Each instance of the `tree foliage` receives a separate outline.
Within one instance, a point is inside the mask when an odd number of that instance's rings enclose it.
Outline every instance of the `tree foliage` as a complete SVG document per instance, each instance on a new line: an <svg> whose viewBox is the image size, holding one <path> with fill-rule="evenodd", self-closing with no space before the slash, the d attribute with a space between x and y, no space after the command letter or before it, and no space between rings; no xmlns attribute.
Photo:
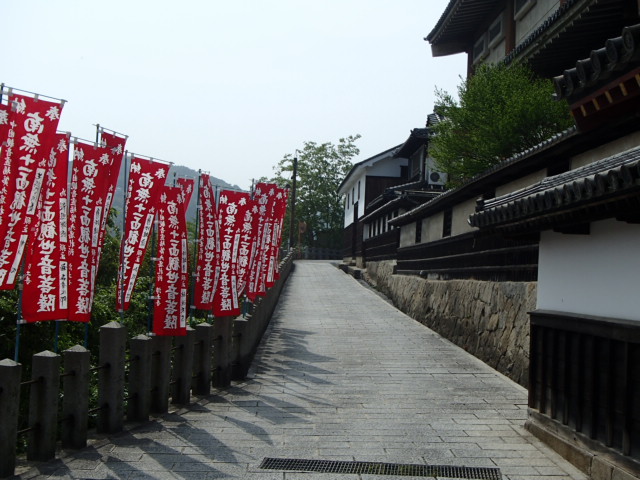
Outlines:
<svg viewBox="0 0 640 480"><path fill-rule="evenodd" d="M475 74L458 86L458 102L448 93L442 90L436 90L436 104L434 110L444 119L434 127L435 134L429 150L441 170L449 174L450 183L454 186L516 153L538 144L558 132L570 127L573 123L566 101L558 102L552 98L553 86L550 80L536 77L527 65L519 64L506 65L502 64L492 65L482 64Z"/></svg>
<svg viewBox="0 0 640 480"><path fill-rule="evenodd" d="M295 219L296 229L302 222L303 228L299 235L296 231L295 242L305 246L332 248L339 249L342 243L343 209L341 198L337 191L341 182L352 167L352 159L360 153L355 143L361 135L355 135L339 139L337 145L329 142L319 144L312 141L304 142L302 149L298 150L296 155L286 154L274 168L275 176L270 180L281 185L292 184L293 158L298 157L297 170L296 203ZM283 235L283 245L287 245L289 237L290 218L288 210Z"/></svg>

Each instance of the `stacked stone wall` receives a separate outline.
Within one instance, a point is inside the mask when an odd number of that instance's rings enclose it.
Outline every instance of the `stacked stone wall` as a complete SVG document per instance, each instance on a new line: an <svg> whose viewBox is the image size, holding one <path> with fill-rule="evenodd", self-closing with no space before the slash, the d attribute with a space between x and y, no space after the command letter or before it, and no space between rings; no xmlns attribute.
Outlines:
<svg viewBox="0 0 640 480"><path fill-rule="evenodd" d="M394 261L367 262L365 279L392 300L397 308L459 346L526 388L528 379L529 349L529 321L528 312L535 309L536 299L536 282L497 282L470 280L428 280L418 276L393 274Z"/></svg>

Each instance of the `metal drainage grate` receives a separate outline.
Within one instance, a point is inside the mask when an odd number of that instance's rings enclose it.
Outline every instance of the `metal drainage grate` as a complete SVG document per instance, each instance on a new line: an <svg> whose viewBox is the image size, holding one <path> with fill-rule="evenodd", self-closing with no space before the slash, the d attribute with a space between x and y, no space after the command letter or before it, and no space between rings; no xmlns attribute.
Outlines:
<svg viewBox="0 0 640 480"><path fill-rule="evenodd" d="M274 458L265 457L259 468L263 469L329 473L348 474L361 474L426 477L488 480L501 480L502 476L499 468L434 465L404 464L375 462L343 461Z"/></svg>

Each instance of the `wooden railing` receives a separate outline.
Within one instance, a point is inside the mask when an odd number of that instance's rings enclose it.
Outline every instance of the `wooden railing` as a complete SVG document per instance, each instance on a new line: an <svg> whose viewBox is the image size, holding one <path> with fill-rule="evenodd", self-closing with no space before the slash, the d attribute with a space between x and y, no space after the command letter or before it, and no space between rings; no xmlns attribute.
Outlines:
<svg viewBox="0 0 640 480"><path fill-rule="evenodd" d="M169 337L140 335L127 341L126 328L115 321L100 328L99 364L91 367L90 352L82 346L74 346L60 355L47 351L33 355L30 380L22 381L22 365L9 359L0 361L0 478L12 477L16 465L18 440L26 436L26 455L28 460L45 461L53 459L59 442L62 448L78 449L87 446L89 416L95 416L96 432L101 433L116 433L124 428L125 421L146 422L151 414L167 413L170 404L189 404L192 395L209 395L211 387L226 388L234 380L244 379L256 349L271 317L281 291L293 267L293 254L280 263L280 277L272 288L255 302L246 318L217 317L212 324L203 323L187 329L187 336ZM20 431L20 396L28 394L28 426ZM97 404L90 404L91 378L97 376Z"/></svg>
<svg viewBox="0 0 640 480"><path fill-rule="evenodd" d="M640 394L640 371L637 367L640 361L640 323L636 322L539 310L531 313L531 333L529 405L534 417L543 422L547 419L555 423L554 431L564 430L565 436L573 440L577 438L597 449L598 444L631 460L640 461L640 406L636 400Z"/></svg>
<svg viewBox="0 0 640 480"><path fill-rule="evenodd" d="M447 279L466 278L495 281L537 281L538 251L538 238L505 239L499 236L488 236L474 232L398 249L396 273L420 275L427 278Z"/></svg>

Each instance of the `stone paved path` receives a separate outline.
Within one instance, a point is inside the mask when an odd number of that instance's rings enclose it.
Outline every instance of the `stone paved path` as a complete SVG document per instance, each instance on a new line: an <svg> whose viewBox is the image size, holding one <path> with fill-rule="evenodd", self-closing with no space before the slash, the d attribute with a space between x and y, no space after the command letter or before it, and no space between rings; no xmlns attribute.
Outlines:
<svg viewBox="0 0 640 480"><path fill-rule="evenodd" d="M52 478L201 479L224 478L348 480L363 479L426 478L271 471L258 468L264 457L277 457L460 466L499 467L504 479L583 479L587 478L523 429L526 413L526 391L428 329L398 311L375 294L327 262L300 261L296 265L248 379L157 420L26 472L21 478Z"/></svg>

